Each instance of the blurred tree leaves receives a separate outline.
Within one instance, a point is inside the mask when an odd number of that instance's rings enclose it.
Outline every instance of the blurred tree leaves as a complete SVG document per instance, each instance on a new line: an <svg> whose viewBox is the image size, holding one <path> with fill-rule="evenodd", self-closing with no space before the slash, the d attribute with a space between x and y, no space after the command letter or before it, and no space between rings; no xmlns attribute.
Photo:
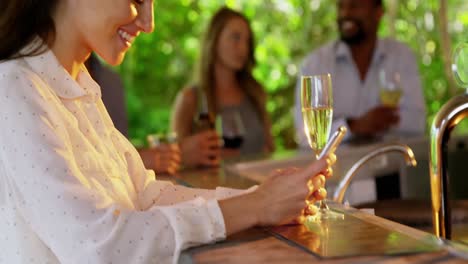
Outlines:
<svg viewBox="0 0 468 264"><path fill-rule="evenodd" d="M294 88L299 65L307 53L326 42L336 38L335 6L337 1L331 0L170 0L155 3L155 33L141 35L127 55L125 61L118 69L124 79L127 97L127 110L129 114L130 136L135 144L139 144L147 133L166 132L168 128L172 104L178 91L188 84L192 76L193 67L198 55L199 41L206 25L212 14L223 4L242 11L249 17L254 31L257 45L256 56L258 63L254 73L264 86L271 98L267 106L274 123L273 132L279 149L295 147L293 123L291 108L294 103ZM399 0L395 20L395 38L408 44L418 56L428 110L428 123L444 102L452 96L449 92L447 79L444 73L438 25L438 15L439 1L435 0ZM449 0L449 29L453 43L468 41L468 2L464 0ZM388 19L384 18L379 35L385 36L389 33Z"/></svg>

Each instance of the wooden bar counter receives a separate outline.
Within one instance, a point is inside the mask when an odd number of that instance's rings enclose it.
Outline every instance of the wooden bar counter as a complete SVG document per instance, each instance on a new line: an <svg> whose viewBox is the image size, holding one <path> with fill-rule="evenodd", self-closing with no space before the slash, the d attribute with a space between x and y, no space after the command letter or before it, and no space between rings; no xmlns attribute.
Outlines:
<svg viewBox="0 0 468 264"><path fill-rule="evenodd" d="M180 257L179 263L267 263L271 264L278 263L389 263L468 263L468 260L460 258L468 255L467 247L459 244L453 247L439 245L437 239L431 234L378 217L353 208L334 203L329 203L331 208L344 214L345 221L338 224L309 231L303 226L285 226L266 229L260 228L254 228L229 237L224 241L215 244L202 246L184 251ZM256 182L229 172L223 168L213 169L183 170L175 176L167 177L163 176L157 178L163 180L170 180L178 184L200 188L213 188L220 186L243 189L253 186Z"/></svg>

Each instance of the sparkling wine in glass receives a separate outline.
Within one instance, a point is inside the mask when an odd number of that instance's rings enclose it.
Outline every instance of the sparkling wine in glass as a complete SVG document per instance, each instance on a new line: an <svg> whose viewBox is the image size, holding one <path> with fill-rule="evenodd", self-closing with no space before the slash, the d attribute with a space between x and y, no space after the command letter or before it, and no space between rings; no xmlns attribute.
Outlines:
<svg viewBox="0 0 468 264"><path fill-rule="evenodd" d="M320 106L318 107L306 107L302 109L302 112L304 121L305 129L310 147L314 150L317 159L320 154L328 140L330 132L331 124L331 120L333 115L333 111L332 107L324 106Z"/></svg>
<svg viewBox="0 0 468 264"><path fill-rule="evenodd" d="M325 75L302 76L301 81L301 103L304 125L304 131L308 139L308 142L310 146L315 153L316 158L318 159L329 138L331 128L333 113L332 83L330 74L323 74ZM342 218L342 214L335 213L329 210L326 202L322 200L319 205L319 209L317 213L311 217L306 220L322 220L332 218Z"/></svg>

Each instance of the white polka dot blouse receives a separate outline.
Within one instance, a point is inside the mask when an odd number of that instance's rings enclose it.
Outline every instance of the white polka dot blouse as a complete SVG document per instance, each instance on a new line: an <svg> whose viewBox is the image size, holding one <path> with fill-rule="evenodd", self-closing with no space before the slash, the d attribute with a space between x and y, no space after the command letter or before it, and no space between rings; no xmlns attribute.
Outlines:
<svg viewBox="0 0 468 264"><path fill-rule="evenodd" d="M217 200L241 192L219 188L214 191L187 188L156 180L153 171L146 170L137 152L127 139L116 130L100 98L100 89L84 67L75 81L61 66L52 52L49 50L41 55L11 60L0 64L0 263L177 263L180 252L188 247L217 241L225 238L225 225Z"/></svg>

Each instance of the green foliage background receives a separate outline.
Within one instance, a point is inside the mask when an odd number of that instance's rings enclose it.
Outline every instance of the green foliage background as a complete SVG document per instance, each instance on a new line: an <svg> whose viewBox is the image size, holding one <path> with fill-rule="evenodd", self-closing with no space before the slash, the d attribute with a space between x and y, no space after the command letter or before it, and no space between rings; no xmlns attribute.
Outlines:
<svg viewBox="0 0 468 264"><path fill-rule="evenodd" d="M171 0L155 2L155 20L156 26L154 34L142 34L128 54L124 62L118 69L125 82L130 126L130 137L136 145L142 144L145 134L168 131L171 107L176 95L190 80L199 49L199 41L206 25L212 14L223 4L241 11L250 18L257 42L256 56L258 63L254 74L266 88L270 98L268 108L274 124L272 129L278 148L295 148L292 114L293 97L297 71L303 57L318 46L336 38L335 16L336 12L336 1L332 0ZM408 44L418 56L428 110L428 124L444 102L452 96L449 92L447 78L444 74L440 40L438 14L439 0L399 0L395 26L397 39ZM453 43L468 42L468 0L449 0L449 29ZM389 31L388 17L382 21L380 36L387 36Z"/></svg>

